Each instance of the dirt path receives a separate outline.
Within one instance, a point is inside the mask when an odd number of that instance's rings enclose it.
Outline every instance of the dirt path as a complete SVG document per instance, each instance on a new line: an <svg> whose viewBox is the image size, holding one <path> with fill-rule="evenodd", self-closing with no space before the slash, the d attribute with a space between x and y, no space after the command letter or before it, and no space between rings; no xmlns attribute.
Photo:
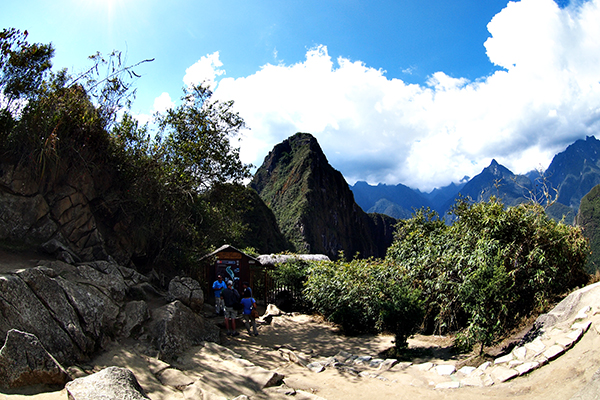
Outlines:
<svg viewBox="0 0 600 400"><path fill-rule="evenodd" d="M465 400L486 398L549 399L569 399L583 387L600 366L600 336L594 328L590 329L575 347L556 360L524 376L485 388L433 389L430 383L436 379L434 373L425 373L407 370L403 372L382 374L386 380L348 375L334 368L329 368L318 374L293 363L283 362L277 351L272 350L274 345L287 344L303 353L324 356L331 356L342 350L358 355L369 355L376 357L378 352L392 345L390 336L366 336L358 338L349 338L336 334L334 329L327 325L313 322L309 316L280 319L273 327L264 327L258 339L242 335L224 344L254 363L278 371L286 376L285 383L289 386L311 392L329 400L394 398L399 399L458 399ZM410 347L429 347L440 350L449 343L442 337L417 336L409 341ZM414 361L423 362L454 363L461 360L449 358L439 359L433 358Z"/></svg>

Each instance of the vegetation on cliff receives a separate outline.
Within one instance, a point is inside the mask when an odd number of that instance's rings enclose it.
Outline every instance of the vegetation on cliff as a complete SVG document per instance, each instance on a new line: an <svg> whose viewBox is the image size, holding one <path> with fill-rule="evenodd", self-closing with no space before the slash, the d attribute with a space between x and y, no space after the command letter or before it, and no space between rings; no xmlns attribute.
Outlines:
<svg viewBox="0 0 600 400"><path fill-rule="evenodd" d="M576 220L576 225L581 226L585 237L590 241L591 254L586 265L587 272L591 274L597 274L600 269L600 185L595 185L581 200L578 214Z"/></svg>
<svg viewBox="0 0 600 400"><path fill-rule="evenodd" d="M387 248L392 240L392 228L396 220L390 217L381 215L368 215L355 203L353 195L343 176L329 164L316 139L308 133L297 133L274 147L256 173L250 185L255 189L263 200L273 211L284 234L299 253L325 254L332 258L337 258L340 251L362 257L384 257Z"/></svg>
<svg viewBox="0 0 600 400"><path fill-rule="evenodd" d="M273 228L273 220L252 191L241 184L250 177L249 167L241 162L238 149L232 143L245 123L232 108L233 102L213 101L211 89L204 84L188 88L183 94L181 105L157 116L156 131L141 125L126 112L135 94L133 83L138 76L134 70L137 65L124 65L120 53L115 52L106 57L96 54L90 58L93 64L87 72L75 77L66 71L50 72L53 46L27 43L27 33L5 28L0 34L0 155L2 163L9 163L27 171L31 178L41 183L46 193L51 193L55 186L75 171L88 171L97 192L103 193L93 204L96 218L106 237L118 235L130 245L133 259L140 268L149 268L159 265L162 270L174 269L191 271L199 256L226 242L242 247L251 246L263 251L278 251L277 246L285 242L276 228L270 236L257 237L256 232ZM264 218L250 222L258 214Z"/></svg>

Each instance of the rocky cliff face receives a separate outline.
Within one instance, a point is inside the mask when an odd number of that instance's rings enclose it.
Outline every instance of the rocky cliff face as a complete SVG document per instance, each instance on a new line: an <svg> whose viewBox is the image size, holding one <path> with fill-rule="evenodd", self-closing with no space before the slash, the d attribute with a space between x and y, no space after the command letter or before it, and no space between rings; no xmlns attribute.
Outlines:
<svg viewBox="0 0 600 400"><path fill-rule="evenodd" d="M90 175L83 173L78 176L71 175L69 180L55 187L50 191L44 189L25 169L7 164L1 164L0 172L0 240L11 243L20 243L37 248L44 247L51 252L62 253L61 257L82 260L107 259L108 255L104 249L102 236L99 231L90 206L90 201L97 197Z"/></svg>
<svg viewBox="0 0 600 400"><path fill-rule="evenodd" d="M318 143L312 135L305 133L298 133L274 147L256 173L251 185L259 194L262 199L273 211L284 234L295 246L297 252L321 253L336 259L342 250L347 256L354 256L357 252L363 257L383 257L392 240L392 229L395 219L381 215L370 217L355 203L353 195L342 175L329 164Z"/></svg>

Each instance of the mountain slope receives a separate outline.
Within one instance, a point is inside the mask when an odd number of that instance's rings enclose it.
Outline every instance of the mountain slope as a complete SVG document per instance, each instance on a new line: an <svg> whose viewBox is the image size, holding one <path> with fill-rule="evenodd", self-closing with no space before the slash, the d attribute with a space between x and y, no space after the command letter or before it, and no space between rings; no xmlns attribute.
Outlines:
<svg viewBox="0 0 600 400"><path fill-rule="evenodd" d="M251 185L263 200L272 210L284 235L294 244L297 252L322 253L336 259L341 250L348 256L353 256L357 253L365 257L371 256L382 257L392 240L392 229L395 219L384 216L370 217L355 203L353 195L341 173L330 165L315 138L308 133L298 133L275 146L267 156L255 175Z"/></svg>
<svg viewBox="0 0 600 400"><path fill-rule="evenodd" d="M516 175L494 160L480 173L465 183L466 178L459 184L452 184L444 188L436 189L430 193L422 193L400 184L395 186L380 184L376 186L369 185L365 182L358 182L352 187L357 203L367 210L374 210L395 216L404 215L407 211L429 205L441 215L445 214L455 201L459 194L477 201L488 199L492 195L499 197L506 205L513 205L535 198L542 203L547 200L541 189L545 185L550 187L550 196L557 196L557 201L546 211L556 220L564 219L565 223L571 223L578 209L581 198L600 182L600 140L590 136L583 140L577 140L561 153L556 154L546 172L532 171L524 175ZM396 197L395 193L401 193Z"/></svg>
<svg viewBox="0 0 600 400"><path fill-rule="evenodd" d="M591 255L588 257L588 261L586 267L587 272L594 273L600 270L600 185L597 185L584 196L581 200L578 214L576 220L576 225L581 226L583 230L584 235L590 242Z"/></svg>
<svg viewBox="0 0 600 400"><path fill-rule="evenodd" d="M586 195L593 187L600 183L600 141L592 136L585 139L587 140L578 140L572 144L564 151L556 155L549 166L544 175L551 185L558 190L558 197L557 201L562 204L577 210L582 197Z"/></svg>
<svg viewBox="0 0 600 400"><path fill-rule="evenodd" d="M420 208L430 206L429 202L418 192L402 184L394 185L379 184L376 186L372 186L363 181L358 181L351 187L357 204L359 204L363 210L382 209L382 206L377 204L381 199L385 199L390 203L396 205L396 210L406 210L410 216L413 208Z"/></svg>

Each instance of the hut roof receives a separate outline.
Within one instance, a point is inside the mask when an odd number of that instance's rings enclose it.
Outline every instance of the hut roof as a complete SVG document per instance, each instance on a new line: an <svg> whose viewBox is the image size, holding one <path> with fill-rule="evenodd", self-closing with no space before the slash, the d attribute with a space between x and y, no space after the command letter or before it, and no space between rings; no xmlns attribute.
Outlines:
<svg viewBox="0 0 600 400"><path fill-rule="evenodd" d="M227 251L233 251L238 252L242 254L255 261L260 262L259 259L249 255L246 253L230 245L224 245L209 254L205 255L201 258L201 260L215 255L220 252Z"/></svg>
<svg viewBox="0 0 600 400"><path fill-rule="evenodd" d="M316 261L330 261L329 257L325 255L321 254L305 254L289 255L273 254L268 255L262 255L258 256L258 261L263 265L272 266L279 263L283 263L295 260Z"/></svg>

